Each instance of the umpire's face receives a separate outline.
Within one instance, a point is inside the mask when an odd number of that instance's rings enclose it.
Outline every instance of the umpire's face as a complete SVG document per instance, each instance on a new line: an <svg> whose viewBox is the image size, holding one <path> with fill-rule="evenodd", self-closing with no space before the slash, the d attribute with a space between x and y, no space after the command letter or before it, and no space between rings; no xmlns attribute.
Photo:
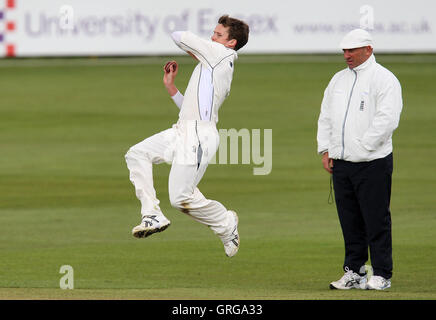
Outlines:
<svg viewBox="0 0 436 320"><path fill-rule="evenodd" d="M367 60L371 55L373 51L372 47L370 46L366 46L364 47L348 49L343 49L344 54L344 58L349 68L352 69L358 66Z"/></svg>

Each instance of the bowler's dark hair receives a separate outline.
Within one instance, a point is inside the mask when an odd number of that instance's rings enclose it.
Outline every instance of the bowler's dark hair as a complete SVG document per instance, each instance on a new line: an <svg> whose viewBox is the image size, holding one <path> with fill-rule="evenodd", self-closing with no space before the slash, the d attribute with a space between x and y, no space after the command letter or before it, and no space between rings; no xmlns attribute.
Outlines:
<svg viewBox="0 0 436 320"><path fill-rule="evenodd" d="M244 46L248 41L249 31L249 27L244 21L234 18L228 16L230 15L224 15L219 18L218 23L223 25L225 27L229 27L229 40L236 39L237 41L235 48L235 50L238 50Z"/></svg>

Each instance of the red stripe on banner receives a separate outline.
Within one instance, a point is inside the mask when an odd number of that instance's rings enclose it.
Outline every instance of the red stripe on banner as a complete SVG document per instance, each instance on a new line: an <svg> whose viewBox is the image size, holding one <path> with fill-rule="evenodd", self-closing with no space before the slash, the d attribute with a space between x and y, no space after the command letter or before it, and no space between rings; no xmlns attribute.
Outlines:
<svg viewBox="0 0 436 320"><path fill-rule="evenodd" d="M8 44L6 47L6 56L9 57L14 57L15 55L15 45L11 44Z"/></svg>
<svg viewBox="0 0 436 320"><path fill-rule="evenodd" d="M16 8L15 7L15 0L7 0L6 3L6 7L10 9Z"/></svg>
<svg viewBox="0 0 436 320"><path fill-rule="evenodd" d="M7 22L6 25L6 30L9 31L14 31L16 26L15 23L16 22Z"/></svg>

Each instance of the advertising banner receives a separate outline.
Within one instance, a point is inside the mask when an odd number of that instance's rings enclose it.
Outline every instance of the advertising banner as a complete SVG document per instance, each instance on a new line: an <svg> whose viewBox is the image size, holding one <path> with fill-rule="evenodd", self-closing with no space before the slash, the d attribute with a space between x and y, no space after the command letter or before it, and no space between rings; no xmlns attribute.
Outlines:
<svg viewBox="0 0 436 320"><path fill-rule="evenodd" d="M170 34L177 30L189 30L206 38L210 37L219 17L224 14L243 19L250 25L250 38L248 44L240 51L244 53L330 53L339 52L338 44L345 33L354 28L362 27L373 33L376 52L436 52L436 1L421 0L409 1L401 0L367 1L331 0L281 1L277 0L261 1L238 0L234 1L223 0L219 1L191 0L180 1L118 0L0 0L0 56L92 56L125 55L165 55L182 53L171 41Z"/></svg>

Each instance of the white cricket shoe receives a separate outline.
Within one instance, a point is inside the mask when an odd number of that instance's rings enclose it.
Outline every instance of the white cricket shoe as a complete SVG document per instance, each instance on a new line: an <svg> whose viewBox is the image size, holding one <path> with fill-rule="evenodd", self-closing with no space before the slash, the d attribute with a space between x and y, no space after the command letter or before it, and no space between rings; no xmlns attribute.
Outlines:
<svg viewBox="0 0 436 320"><path fill-rule="evenodd" d="M373 275L369 280L366 285L366 289L371 290L383 290L387 289L391 287L391 281L390 279L386 279L380 276Z"/></svg>
<svg viewBox="0 0 436 320"><path fill-rule="evenodd" d="M222 239L224 246L225 254L229 257L233 257L238 252L240 243L239 235L238 230L238 217L236 213L236 212L230 210L228 211L234 218L234 223L235 223L231 233L230 236L226 237Z"/></svg>
<svg viewBox="0 0 436 320"><path fill-rule="evenodd" d="M170 222L165 216L161 215L157 216L158 215L147 215L143 217L141 223L137 226L132 229L132 235L137 238L144 238L149 236L154 233L163 231L170 226Z"/></svg>
<svg viewBox="0 0 436 320"><path fill-rule="evenodd" d="M347 290L355 288L358 289L365 289L366 284L367 280L367 276L366 274L362 276L348 269L348 267L345 267L345 272L343 276L337 281L330 283L330 289L334 289Z"/></svg>

